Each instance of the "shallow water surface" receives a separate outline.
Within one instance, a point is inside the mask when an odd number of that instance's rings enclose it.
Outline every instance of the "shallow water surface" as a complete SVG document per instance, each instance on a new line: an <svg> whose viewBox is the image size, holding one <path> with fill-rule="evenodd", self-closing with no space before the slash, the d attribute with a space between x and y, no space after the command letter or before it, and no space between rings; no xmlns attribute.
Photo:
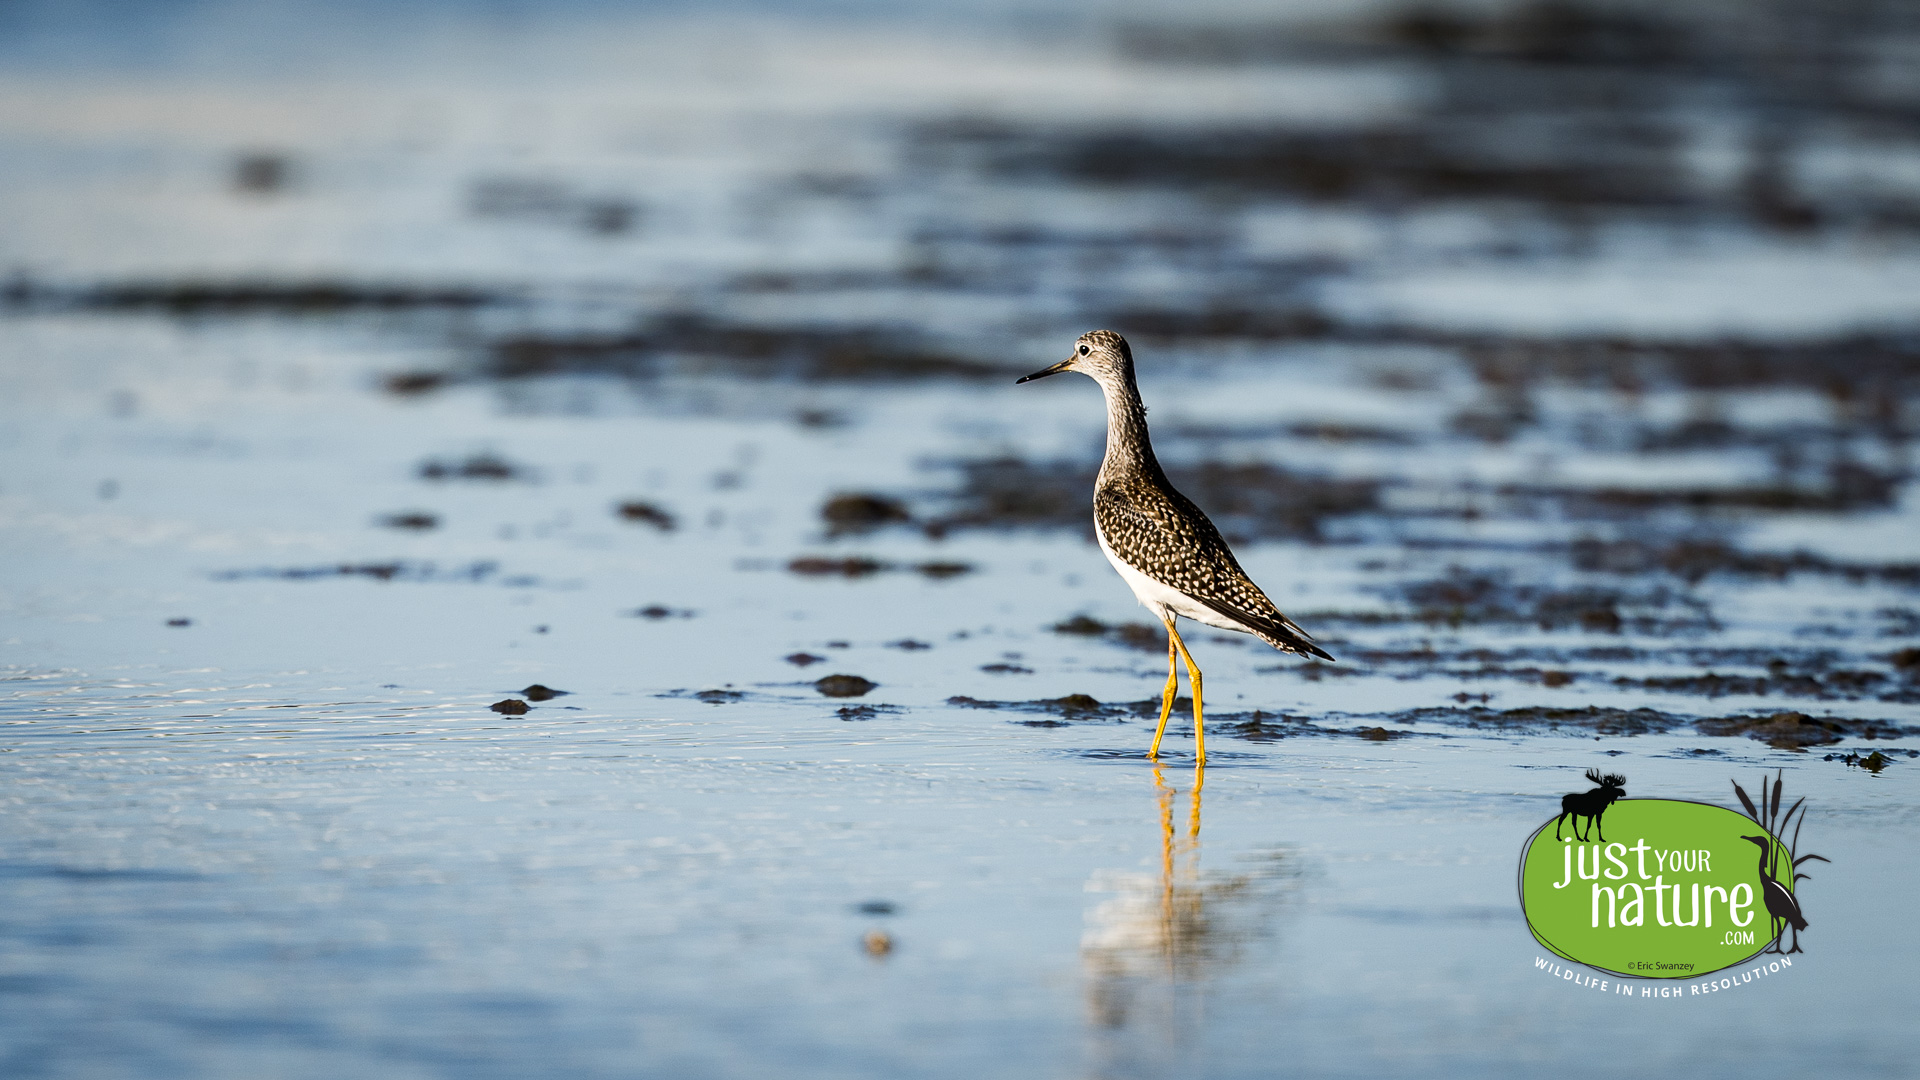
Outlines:
<svg viewBox="0 0 1920 1080"><path fill-rule="evenodd" d="M0 1073L10 1077L1618 1075L1904 1075L1914 953L1899 933L1920 833L1920 542L1911 459L1920 401L1919 192L1905 168L1920 93L1887 58L1916 38L1896 5L1863 4L1846 25L1727 21L1717 5L1533 7L1469 18L1369 7L1299 22L1180 11L646 15L537 3L518 16L434 4L231 19L191 4L156 9L157 56L119 63L120 30L28 13L0 78L0 461ZM1808 802L1805 953L1730 992L1674 999L1605 997L1545 970L1514 895L1521 846L1590 768L1627 775L1629 795L1732 803L1770 773ZM1210 765L1199 782L1185 688L1160 765L1148 762L1166 645L1090 541L1090 494L1105 418L1085 380L1013 385L1098 324L1130 335L1160 457L1276 601L1339 660L1312 664L1200 627ZM1760 46L1783 25L1826 28L1796 67Z"/></svg>

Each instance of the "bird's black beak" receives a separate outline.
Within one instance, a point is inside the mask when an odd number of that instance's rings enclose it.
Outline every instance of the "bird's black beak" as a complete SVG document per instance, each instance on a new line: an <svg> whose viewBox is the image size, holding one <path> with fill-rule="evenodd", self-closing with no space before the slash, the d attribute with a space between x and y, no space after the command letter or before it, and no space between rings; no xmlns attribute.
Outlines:
<svg viewBox="0 0 1920 1080"><path fill-rule="evenodd" d="M1057 374L1070 369L1074 357L1070 357L1046 368L1028 375L1016 380L1016 384L1020 384Z"/></svg>

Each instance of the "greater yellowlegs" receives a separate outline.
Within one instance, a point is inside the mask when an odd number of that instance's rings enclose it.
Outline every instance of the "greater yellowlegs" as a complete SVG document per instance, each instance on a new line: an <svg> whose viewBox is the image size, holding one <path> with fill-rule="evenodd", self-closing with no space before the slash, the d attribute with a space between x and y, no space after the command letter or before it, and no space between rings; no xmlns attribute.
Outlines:
<svg viewBox="0 0 1920 1080"><path fill-rule="evenodd" d="M1104 393L1108 416L1107 445L1093 495L1096 535L1102 551L1139 600L1166 625L1169 644L1169 670L1159 722L1148 757L1156 758L1176 694L1178 659L1185 662L1193 698L1197 763L1205 765L1201 673L1176 630L1176 619L1183 616L1214 627L1248 633L1285 652L1334 659L1282 613L1242 569L1215 526L1200 509L1172 486L1153 453L1128 342L1112 331L1098 330L1082 335L1069 358L1016 381L1021 383L1073 370L1094 378Z"/></svg>

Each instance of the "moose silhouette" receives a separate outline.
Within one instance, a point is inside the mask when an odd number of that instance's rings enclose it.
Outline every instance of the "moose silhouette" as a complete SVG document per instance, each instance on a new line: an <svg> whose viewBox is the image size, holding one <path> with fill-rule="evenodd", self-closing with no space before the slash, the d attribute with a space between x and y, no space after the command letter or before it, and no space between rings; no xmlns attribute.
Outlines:
<svg viewBox="0 0 1920 1080"><path fill-rule="evenodd" d="M1612 803L1625 795L1626 778L1619 774L1601 774L1598 769L1588 769L1585 774L1587 779L1598 786L1584 793L1569 793L1562 798L1562 813L1555 820L1556 840L1560 839L1560 824L1571 817L1577 840L1584 842L1589 838L1580 834L1580 818L1588 819L1590 832L1598 832L1600 842L1605 842L1601 819L1605 811Z"/></svg>

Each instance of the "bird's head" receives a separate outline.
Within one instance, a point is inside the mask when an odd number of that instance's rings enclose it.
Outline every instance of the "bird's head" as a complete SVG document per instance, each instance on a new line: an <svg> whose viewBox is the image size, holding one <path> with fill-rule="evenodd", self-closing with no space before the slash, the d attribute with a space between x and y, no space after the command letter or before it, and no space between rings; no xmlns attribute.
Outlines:
<svg viewBox="0 0 1920 1080"><path fill-rule="evenodd" d="M1754 843L1764 851L1771 847L1771 839L1766 837L1754 836L1743 836L1740 838Z"/></svg>
<svg viewBox="0 0 1920 1080"><path fill-rule="evenodd" d="M1076 371L1090 376L1103 384L1125 385L1133 379L1133 364L1129 346L1122 336L1110 330L1095 330L1082 335L1077 341L1073 351L1067 359L1016 380L1022 383L1069 371Z"/></svg>

